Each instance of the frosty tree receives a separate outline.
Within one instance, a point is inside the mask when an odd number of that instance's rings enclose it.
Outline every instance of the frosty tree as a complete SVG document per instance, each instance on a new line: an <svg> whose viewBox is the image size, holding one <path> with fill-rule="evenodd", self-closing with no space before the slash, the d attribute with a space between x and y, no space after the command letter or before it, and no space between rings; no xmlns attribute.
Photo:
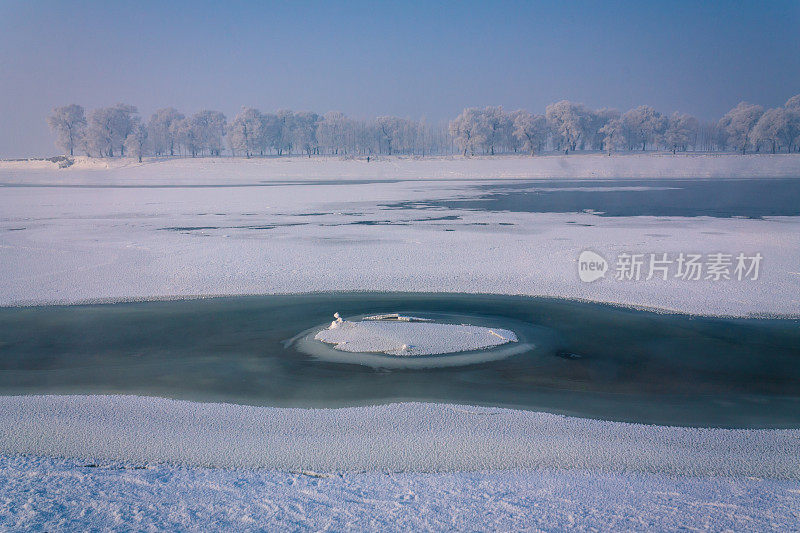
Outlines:
<svg viewBox="0 0 800 533"><path fill-rule="evenodd" d="M647 144L654 144L658 142L665 131L667 126L667 120L659 113L649 106L644 105L630 110L623 115L622 120L625 136L631 149L640 144L642 151L646 150Z"/></svg>
<svg viewBox="0 0 800 533"><path fill-rule="evenodd" d="M269 155L285 156L301 153L309 157L317 155L368 156L376 154L425 156L435 154L492 155L525 152L532 155L549 150L559 151L598 150L602 151L663 149L674 152L689 151L735 150L744 154L750 147L761 153L800 151L800 94L788 99L784 106L764 112L763 107L742 102L716 122L702 122L684 113L662 114L650 106L638 106L622 114L614 109L592 110L581 104L563 100L547 106L543 116L524 110L506 113L501 106L465 109L447 125L392 116L381 116L371 119L354 119L336 111L323 114L285 110L265 113L245 106L229 125L224 114L206 109L188 117L172 107L156 110L147 124L144 154L156 155L221 156L226 143L235 155L247 157ZM127 140L139 124L136 107L124 104L96 109L86 116L81 106L73 104L55 109L47 121L56 136L58 145L72 155L77 148L101 157L123 156L132 149Z"/></svg>
<svg viewBox="0 0 800 533"><path fill-rule="evenodd" d="M277 150L280 142L283 125L280 120L277 114L271 113L261 113L261 123L260 134L256 142L258 146L259 153L264 153L270 150Z"/></svg>
<svg viewBox="0 0 800 533"><path fill-rule="evenodd" d="M746 102L741 102L724 116L720 120L718 124L719 129L723 133L725 143L743 154L745 154L751 138L751 132L763 113L762 106L750 104Z"/></svg>
<svg viewBox="0 0 800 533"><path fill-rule="evenodd" d="M148 133L153 151L155 155L175 155L175 150L177 146L176 139L175 125L180 121L184 119L184 115L179 112L175 109L170 107L157 110L152 116L148 124Z"/></svg>
<svg viewBox="0 0 800 533"><path fill-rule="evenodd" d="M138 122L137 111L136 107L126 104L116 104L115 106L96 109L91 113L87 130L86 141L87 151L96 153L101 156L113 157L115 152L124 156L124 143L128 135L132 132L134 127Z"/></svg>
<svg viewBox="0 0 800 533"><path fill-rule="evenodd" d="M341 149L347 146L347 134L352 128L344 114L336 111L325 113L317 127L317 140L324 151L330 154L337 155Z"/></svg>
<svg viewBox="0 0 800 533"><path fill-rule="evenodd" d="M319 114L308 112L300 112L294 115L293 128L293 145L300 148L309 158L313 154L318 153L319 147L319 143L317 137L317 129L320 119Z"/></svg>
<svg viewBox="0 0 800 533"><path fill-rule="evenodd" d="M201 151L205 151L212 156L220 156L224 146L223 140L226 134L227 120L224 114L217 111L207 110L203 110L194 115L192 119L199 136L199 144Z"/></svg>
<svg viewBox="0 0 800 533"><path fill-rule="evenodd" d="M589 116L587 133L588 135L588 142L592 149L601 150L606 150L610 153L612 149L618 146L611 146L617 139L613 139L609 138L607 143L607 137L606 133L613 130L618 131L612 127L611 129L604 131L604 128L613 121L618 127L621 114L619 110L604 108L596 111L592 111Z"/></svg>
<svg viewBox="0 0 800 533"><path fill-rule="evenodd" d="M66 151L68 151L70 156L74 155L74 150L84 139L87 123L83 106L73 104L64 106L55 108L52 115L48 117L47 121L52 131L56 132L57 138L57 144Z"/></svg>
<svg viewBox="0 0 800 533"><path fill-rule="evenodd" d="M148 136L148 132L146 127L140 123L137 122L133 127L131 132L128 135L124 143L130 157L136 157L141 164L142 161L142 157L145 151L145 147Z"/></svg>
<svg viewBox="0 0 800 533"><path fill-rule="evenodd" d="M494 156L496 148L502 146L508 146L512 144L513 134L514 129L511 117L504 113L502 106L491 107L491 106L486 108L481 112L479 124L483 131L481 136L483 140L484 148L484 152Z"/></svg>
<svg viewBox="0 0 800 533"><path fill-rule="evenodd" d="M683 151L687 150L689 145L695 145L699 127L699 121L695 118L687 114L676 112L669 118L664 136L664 142L668 149L671 149L674 155L679 150Z"/></svg>
<svg viewBox="0 0 800 533"><path fill-rule="evenodd" d="M749 135L749 141L758 151L763 144L774 154L782 148L790 152L795 133L792 124L792 117L790 112L783 108L774 108L766 111L759 119L753 127Z"/></svg>
<svg viewBox="0 0 800 533"><path fill-rule="evenodd" d="M231 149L235 152L243 153L248 158L253 154L259 151L260 147L263 146L262 141L263 136L262 117L261 113L257 110L253 108L243 107L241 112L236 116L230 126L229 133L229 142Z"/></svg>
<svg viewBox="0 0 800 533"><path fill-rule="evenodd" d="M542 150L547 140L548 131L546 118L542 115L534 115L524 110L519 110L513 113L512 118L514 130L513 135L518 139L521 144L523 149L527 151L532 155Z"/></svg>
<svg viewBox="0 0 800 533"><path fill-rule="evenodd" d="M548 123L554 135L556 136L555 143L559 148L565 148L565 152L575 151L581 141L585 139L589 124L590 112L584 105L564 100L547 106L545 115Z"/></svg>
<svg viewBox="0 0 800 533"><path fill-rule="evenodd" d="M466 157L468 150L473 156L476 148L483 140L481 136L481 112L476 108L466 108L460 115L450 122L449 127L450 134L456 144Z"/></svg>
<svg viewBox="0 0 800 533"><path fill-rule="evenodd" d="M609 156L612 154L613 150L624 146L625 139L623 133L623 125L621 117L617 117L609 120L597 131L602 137L602 145L605 150L607 150Z"/></svg>
<svg viewBox="0 0 800 533"><path fill-rule="evenodd" d="M120 103L112 107L112 112L115 122L116 129L115 134L118 138L120 155L125 156L125 150L124 141L140 123L140 119L136 114L139 112L135 106Z"/></svg>
<svg viewBox="0 0 800 533"><path fill-rule="evenodd" d="M173 123L171 128L179 145L182 146L191 157L196 157L202 148L202 125L198 123L196 115L193 117L187 117Z"/></svg>
<svg viewBox="0 0 800 533"><path fill-rule="evenodd" d="M292 111L283 109L276 112L274 128L271 131L271 140L270 144L276 151L279 156L285 153L290 154L293 146L294 137L293 133L295 116Z"/></svg>
<svg viewBox="0 0 800 533"><path fill-rule="evenodd" d="M792 150L792 145L800 153L800 93L788 99L784 107L789 114L790 120L790 129L792 133L792 142L789 148L790 153Z"/></svg>
<svg viewBox="0 0 800 533"><path fill-rule="evenodd" d="M402 119L397 117L385 116L381 116L376 118L376 123L381 136L380 137L381 140L387 148L388 155L392 155L393 148L396 148L398 139L402 134L404 125Z"/></svg>

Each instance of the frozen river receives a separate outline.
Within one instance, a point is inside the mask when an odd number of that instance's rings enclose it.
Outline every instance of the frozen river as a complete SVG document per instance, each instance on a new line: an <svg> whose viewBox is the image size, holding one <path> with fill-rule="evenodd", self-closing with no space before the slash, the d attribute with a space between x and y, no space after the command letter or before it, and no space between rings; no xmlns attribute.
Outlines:
<svg viewBox="0 0 800 533"><path fill-rule="evenodd" d="M336 159L182 159L134 165L96 160L77 162L74 169L36 169L31 162L0 170L0 300L0 305L34 305L210 296L356 291L479 293L571 298L674 310L693 314L800 316L797 234L800 229L800 164L796 158L587 156L526 158L347 161ZM579 255L588 248L602 255L613 264L620 254L666 255L673 261L683 253L763 256L758 280L686 281L671 272L667 279L580 282L576 268Z"/></svg>
<svg viewBox="0 0 800 533"><path fill-rule="evenodd" d="M370 494L366 507L409 529L434 529L429 507L422 522L398 502L413 490L419 504L495 518L500 509L521 522L493 522L501 529L570 527L630 528L632 515L644 529L672 529L713 519L720 529L769 529L797 521L798 429L708 429L704 427L800 428L800 277L797 260L799 159L793 156L590 156L572 157L384 159L369 163L335 158L181 159L133 164L120 160L83 160L62 171L41 162L0 162L0 306L0 318L0 513L20 527L63 528L69 513L84 530L88 520L118 528L131 500L164 511L169 529L184 529L206 510L220 529L220 502L253 501L231 524L292 524L272 509L337 509L352 530L353 503ZM391 355L301 351L300 340L330 324L336 311L347 321L369 314L397 313L513 332L524 351L444 354L441 361L416 358L426 366L384 365ZM759 280L606 279L582 283L577 258L588 248L612 260L620 254L760 253L764 259ZM574 299L678 310L687 314L661 314ZM442 513L444 528L480 522L470 516L458 523ZM135 300L142 303L54 306L90 302ZM30 512L32 497L39 509L58 509L56 514ZM615 421L698 426L635 425ZM575 514L603 519L574 522ZM332 526L310 520L309 530ZM286 407L344 407L340 409L295 409Z"/></svg>
<svg viewBox="0 0 800 533"><path fill-rule="evenodd" d="M403 401L421 401L510 407L612 420L675 425L738 427L800 427L800 324L799 320L723 319L652 313L603 305L537 298L489 295L344 293L332 294L244 297L60 307L4 308L0 312L0 394L91 394L116 393L282 407L339 407ZM336 310L346 317L366 313L401 312L423 317L456 314L466 323L508 328L534 348L506 358L463 366L419 369L382 368L354 363L324 361L300 352L289 340L307 329L326 325Z"/></svg>

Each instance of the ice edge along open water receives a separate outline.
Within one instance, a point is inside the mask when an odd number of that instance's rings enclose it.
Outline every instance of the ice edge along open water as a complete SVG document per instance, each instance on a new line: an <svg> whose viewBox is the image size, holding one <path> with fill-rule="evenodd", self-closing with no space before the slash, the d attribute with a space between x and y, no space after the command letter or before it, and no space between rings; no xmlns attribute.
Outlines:
<svg viewBox="0 0 800 533"><path fill-rule="evenodd" d="M0 394L131 394L207 402L224 402L258 406L317 408L359 406L409 401L505 407L610 420L668 425L755 428L789 428L800 427L800 319L715 318L653 312L565 300L491 295L379 293L328 293L322 294L256 296L96 305L0 308ZM289 340L302 332L327 325L336 310L345 316L397 312L513 331L529 349L493 360L489 356L467 365L418 368L366 362L356 354L344 354L337 362L303 353Z"/></svg>

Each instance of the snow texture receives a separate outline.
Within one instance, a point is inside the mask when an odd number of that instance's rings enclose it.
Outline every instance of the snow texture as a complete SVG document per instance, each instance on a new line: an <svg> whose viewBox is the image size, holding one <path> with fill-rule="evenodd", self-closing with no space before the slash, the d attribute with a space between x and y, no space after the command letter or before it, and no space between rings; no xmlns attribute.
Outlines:
<svg viewBox="0 0 800 533"><path fill-rule="evenodd" d="M191 402L134 396L0 396L0 453L80 458L97 461L115 460L142 463L173 463L198 466L339 472L382 471L440 472L515 469L581 469L594 472L651 473L687 476L750 476L775 479L800 479L800 430L740 430L667 427L601 421L515 410L436 404L409 403L338 409L292 409Z"/></svg>
<svg viewBox="0 0 800 533"><path fill-rule="evenodd" d="M315 339L333 345L335 349L346 352L379 353L404 357L453 353L485 349L517 341L516 335L509 330L468 325L448 324L410 321L410 317L401 317L395 314L395 320L390 321L383 318L367 317L362 321L342 321L337 312L335 321L327 328L322 330L315 335Z"/></svg>
<svg viewBox="0 0 800 533"><path fill-rule="evenodd" d="M391 158L371 163L333 159L190 159L134 164L129 162L81 160L64 170L35 168L49 163L0 163L0 182L24 185L3 188L0 202L0 305L190 297L197 296L363 290L492 293L564 297L707 314L744 315L753 313L800 314L800 277L797 260L798 217L769 217L762 220L700 217L602 217L587 213L508 213L438 208L388 209L387 204L449 198L470 198L480 193L470 186L493 180L538 177L654 176L660 177L800 175L800 158L793 156L665 156L648 155L450 159L419 160ZM759 281L687 282L679 279L581 284L577 277L576 258L587 247L613 258L619 252L639 253L760 252L765 259ZM379 179L380 183L361 184L362 179Z"/></svg>
<svg viewBox="0 0 800 533"><path fill-rule="evenodd" d="M540 530L659 531L674 530L761 531L794 529L800 513L800 484L794 481L747 478L707 477L674 477L658 474L634 474L594 473L583 471L522 471L450 473L331 473L228 470L133 463L77 461L26 456L0 456L0 531L84 531L88 530L145 531L320 531L463 531L486 530L503 531Z"/></svg>

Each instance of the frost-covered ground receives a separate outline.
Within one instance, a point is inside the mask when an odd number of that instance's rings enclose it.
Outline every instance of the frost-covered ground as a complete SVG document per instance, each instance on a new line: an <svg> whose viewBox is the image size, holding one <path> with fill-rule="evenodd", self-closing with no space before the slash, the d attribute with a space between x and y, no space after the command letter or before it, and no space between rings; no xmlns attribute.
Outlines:
<svg viewBox="0 0 800 533"><path fill-rule="evenodd" d="M351 290L480 292L568 297L713 314L800 313L800 259L797 252L798 217L769 217L762 219L695 217L602 217L587 213L515 213L418 206L414 209L386 208L391 204L477 196L479 180L525 178L553 174L580 178L598 176L800 176L800 158L792 156L594 156L529 158L344 161L338 159L176 160L139 164L82 160L69 169L39 168L50 164L0 163L0 183L24 185L0 188L0 305L98 300ZM576 258L587 247L610 256L623 252L678 254L682 252L761 253L764 258L758 282L689 282L678 279L584 284L577 279Z"/></svg>
<svg viewBox="0 0 800 533"><path fill-rule="evenodd" d="M588 213L512 213L425 206L417 202L474 196L485 181L556 177L573 178L800 177L800 158L789 156L691 156L649 155L474 159L385 159L371 162L333 159L205 159L135 163L82 160L62 171L45 162L0 162L0 211L0 305L195 296L357 290L484 292L569 297L711 314L800 313L800 257L797 252L798 216L755 219L696 217L603 217ZM496 409L408 404L337 411L283 410L134 398L5 397L0 414L0 529L354 529L635 529L790 530L800 521L800 454L797 430L735 431L637 426ZM587 247L608 255L620 252L759 252L765 257L760 280L746 282L661 281L580 283L576 270L577 255ZM305 469L323 470L322 476L290 472ZM416 209L385 207L410 202Z"/></svg>
<svg viewBox="0 0 800 533"><path fill-rule="evenodd" d="M568 529L610 531L699 530L722 531L763 531L792 529L800 519L800 488L796 482L750 478L671 477L659 474L628 475L558 470L454 473L450 474L396 473L321 474L274 471L233 470L83 461L14 456L5 459L0 482L0 529L53 531L96 530L147 530L246 531L257 530L412 531L527 530L560 531Z"/></svg>

